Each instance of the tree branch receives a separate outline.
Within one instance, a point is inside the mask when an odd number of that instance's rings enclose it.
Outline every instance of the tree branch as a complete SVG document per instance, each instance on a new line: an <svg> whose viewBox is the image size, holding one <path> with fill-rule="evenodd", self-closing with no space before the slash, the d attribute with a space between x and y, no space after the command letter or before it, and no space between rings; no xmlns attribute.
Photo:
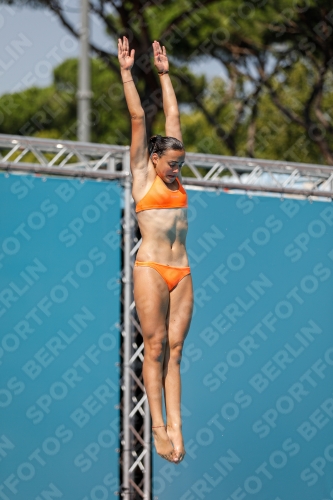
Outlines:
<svg viewBox="0 0 333 500"><path fill-rule="evenodd" d="M107 27L112 33L118 37L119 34L116 28L110 21L104 11L104 2L100 2L101 6L100 8L92 4L90 4L90 9L99 17L104 21Z"/></svg>
<svg viewBox="0 0 333 500"><path fill-rule="evenodd" d="M118 55L114 54L108 53L91 43L90 42L90 47L107 65L113 72L119 73L119 69L118 65L113 62L111 58L116 59ZM64 27L65 27L69 30L71 34L77 38L79 38L80 34L64 16L60 5L54 2L50 2L50 9L57 15Z"/></svg>
<svg viewBox="0 0 333 500"><path fill-rule="evenodd" d="M233 155L236 153L235 143L233 139L228 132L224 130L222 126L218 122L213 114L208 111L204 104L203 100L198 98L198 96L193 86L189 80L184 82L188 90L199 109L202 111L207 120L214 128L217 134L223 141L227 146Z"/></svg>
<svg viewBox="0 0 333 500"><path fill-rule="evenodd" d="M189 12L187 8L186 10L174 16L174 18L169 20L168 24L168 28L162 34L161 32L160 39L162 40L166 37L171 34L174 27L175 26L180 25L183 20L188 19L189 15ZM202 9L202 6L207 6L209 5L217 2L217 0L201 0L198 7L190 11L192 15Z"/></svg>
<svg viewBox="0 0 333 500"><path fill-rule="evenodd" d="M257 130L256 123L258 107L258 101L257 99L252 109L251 116L248 128L247 139L246 146L247 156L254 158L255 157L254 152L255 154L255 142L256 128Z"/></svg>
<svg viewBox="0 0 333 500"><path fill-rule="evenodd" d="M304 118L308 128L310 126L312 122L310 116L311 106L318 96L322 91L324 83L325 76L327 72L327 65L325 65L320 68L318 80L314 86L309 98L305 105L304 110Z"/></svg>
<svg viewBox="0 0 333 500"><path fill-rule="evenodd" d="M279 97L277 93L272 87L270 83L271 82L266 81L265 85L268 90L268 91L271 96L273 101L276 106L289 120L294 122L300 125L304 128L306 128L306 124L292 111L285 107L281 102Z"/></svg>

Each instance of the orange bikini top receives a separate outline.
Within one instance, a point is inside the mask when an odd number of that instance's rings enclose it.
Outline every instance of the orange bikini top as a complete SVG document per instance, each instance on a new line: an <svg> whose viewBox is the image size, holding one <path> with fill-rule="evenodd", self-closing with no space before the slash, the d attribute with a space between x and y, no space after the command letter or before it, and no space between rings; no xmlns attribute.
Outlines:
<svg viewBox="0 0 333 500"><path fill-rule="evenodd" d="M136 212L152 209L171 208L179 208L188 207L187 195L185 190L179 181L180 180L176 177L178 185L178 190L172 191L166 187L166 185L160 177L157 174L151 187L144 197L137 203L136 208Z"/></svg>

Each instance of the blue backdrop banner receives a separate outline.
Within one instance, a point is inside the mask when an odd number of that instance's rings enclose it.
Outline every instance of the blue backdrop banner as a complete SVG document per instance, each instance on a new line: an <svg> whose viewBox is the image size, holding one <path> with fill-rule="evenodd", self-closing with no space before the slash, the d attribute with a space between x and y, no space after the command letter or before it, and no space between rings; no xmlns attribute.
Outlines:
<svg viewBox="0 0 333 500"><path fill-rule="evenodd" d="M154 500L251 500L329 500L333 498L333 277L333 203L325 202L210 192L190 190L189 195L189 224L188 249L195 293L195 308L190 331L185 343L181 368L183 388L183 426L187 456L177 467L154 454L153 486Z"/></svg>
<svg viewBox="0 0 333 500"><path fill-rule="evenodd" d="M112 498L118 490L119 350L120 286L120 230L121 188L116 182L99 182L12 175L0 175L0 318L1 328L0 361L1 366L0 403L1 432L0 437L0 499L5 500L45 500L56 498L75 500L96 500Z"/></svg>

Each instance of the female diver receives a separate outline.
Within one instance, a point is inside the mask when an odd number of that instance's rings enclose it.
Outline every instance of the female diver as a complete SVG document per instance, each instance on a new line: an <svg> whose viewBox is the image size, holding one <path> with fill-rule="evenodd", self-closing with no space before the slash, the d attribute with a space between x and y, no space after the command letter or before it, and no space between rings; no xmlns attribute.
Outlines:
<svg viewBox="0 0 333 500"><path fill-rule="evenodd" d="M142 243L139 249L133 273L135 303L141 326L144 343L143 377L151 414L154 442L158 455L174 463L180 463L185 455L180 407L181 395L180 364L183 345L190 326L193 307L193 297L192 282L185 244L187 229L187 195L181 183L180 169L184 163L185 154L180 126L179 112L175 93L168 73L169 65L165 47L161 48L158 41L153 42L154 60L161 81L166 137L152 136L147 144L145 116L136 87L132 79L131 70L134 63L134 50L129 51L128 38L118 39L118 55L126 100L131 117L132 137L130 152L130 161L133 180L132 196L135 202L138 221L142 237ZM163 421L162 406L162 395L164 389L166 425Z"/></svg>

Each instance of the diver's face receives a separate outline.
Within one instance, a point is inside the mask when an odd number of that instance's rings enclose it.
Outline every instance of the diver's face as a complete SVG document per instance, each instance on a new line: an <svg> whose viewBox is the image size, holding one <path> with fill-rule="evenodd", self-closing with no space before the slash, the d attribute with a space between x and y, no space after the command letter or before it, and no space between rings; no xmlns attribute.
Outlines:
<svg viewBox="0 0 333 500"><path fill-rule="evenodd" d="M157 175L162 178L163 181L167 183L172 183L178 175L182 166L183 166L185 159L185 150L168 150L160 157L158 157L157 153L153 153L152 158Z"/></svg>

